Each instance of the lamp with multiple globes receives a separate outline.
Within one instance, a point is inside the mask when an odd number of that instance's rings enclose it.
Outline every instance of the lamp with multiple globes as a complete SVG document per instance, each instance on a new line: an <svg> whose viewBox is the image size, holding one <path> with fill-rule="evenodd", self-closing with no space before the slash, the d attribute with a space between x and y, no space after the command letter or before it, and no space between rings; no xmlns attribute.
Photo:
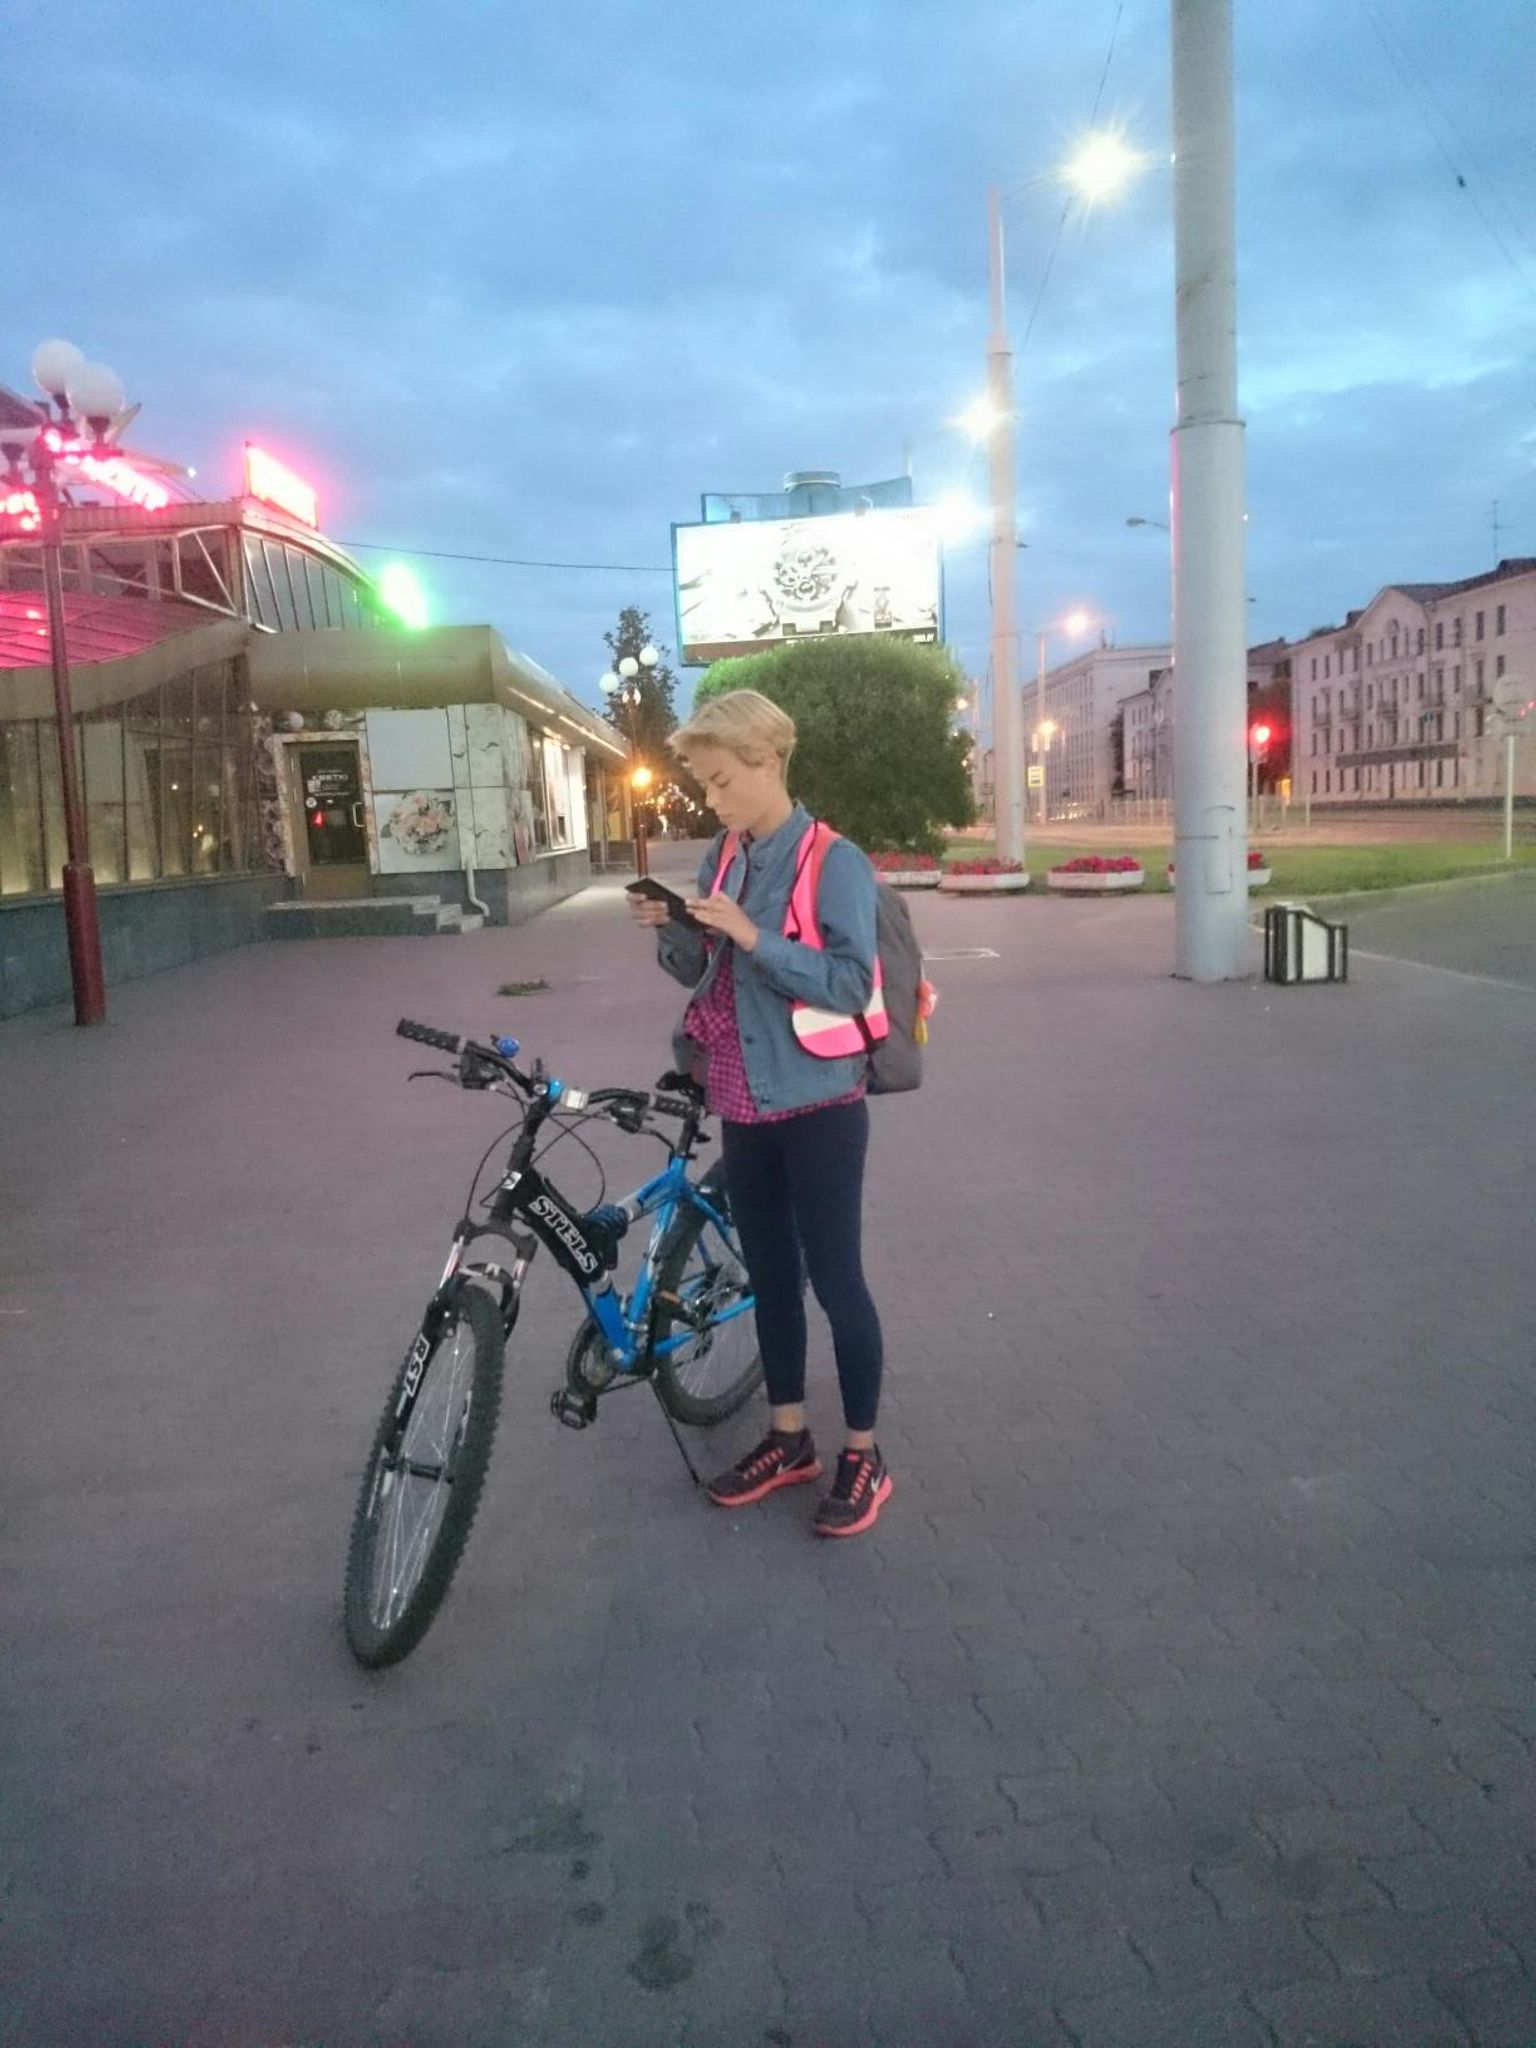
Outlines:
<svg viewBox="0 0 1536 2048"><path fill-rule="evenodd" d="M606 702L605 714L614 720L614 706L623 710L633 764L629 777L632 794L633 834L637 874L643 878L648 872L645 829L639 796L651 785L652 770L639 760L639 714L643 696L643 676L656 668L660 659L659 649L647 642L636 655L625 654L599 678L599 688Z"/></svg>
<svg viewBox="0 0 1536 2048"><path fill-rule="evenodd" d="M111 443L126 418L124 385L113 370L88 360L76 345L54 338L35 349L30 366L43 400L34 430L0 434L0 528L37 539L42 563L66 847L62 890L76 1023L83 1026L106 1021L105 987L95 883L77 759L61 555L63 470L76 469L83 478L153 510L167 502L169 494L126 462Z"/></svg>

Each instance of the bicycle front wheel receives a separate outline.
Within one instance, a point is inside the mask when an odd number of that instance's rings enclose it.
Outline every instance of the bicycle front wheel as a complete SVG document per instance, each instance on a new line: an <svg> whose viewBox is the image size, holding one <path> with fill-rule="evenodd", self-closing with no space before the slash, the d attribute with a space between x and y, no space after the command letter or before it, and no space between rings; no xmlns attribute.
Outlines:
<svg viewBox="0 0 1536 2048"><path fill-rule="evenodd" d="M677 1346L655 1359L656 1388L674 1419L693 1426L714 1426L738 1411L762 1382L763 1370L758 1348L749 1279L734 1242L726 1243L698 1209L690 1207L680 1216L663 1248L657 1276L656 1341ZM716 1202L724 1200L717 1167L703 1184Z"/></svg>
<svg viewBox="0 0 1536 2048"><path fill-rule="evenodd" d="M460 1287L434 1340L420 1339L398 1374L373 1441L353 1521L345 1575L344 1622L348 1644L359 1663L373 1669L393 1664L409 1654L423 1638L450 1586L479 1503L498 1420L504 1356L503 1330L497 1308L479 1287Z"/></svg>

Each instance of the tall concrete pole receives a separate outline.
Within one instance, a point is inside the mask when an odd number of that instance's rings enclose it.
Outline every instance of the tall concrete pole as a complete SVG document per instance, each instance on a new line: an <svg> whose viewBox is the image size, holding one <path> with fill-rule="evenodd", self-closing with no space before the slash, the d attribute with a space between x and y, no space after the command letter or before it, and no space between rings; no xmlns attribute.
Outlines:
<svg viewBox="0 0 1536 2048"><path fill-rule="evenodd" d="M988 395L994 417L989 436L992 531L990 554L991 650L996 838L999 859L1023 863L1025 851L1025 788L1021 704L1018 685L1015 589L1016 531L1012 361L1006 326L1004 255L1000 189L994 185L988 193L989 256L991 327L988 345Z"/></svg>
<svg viewBox="0 0 1536 2048"><path fill-rule="evenodd" d="M1237 414L1232 0L1171 0L1178 396L1171 455L1174 618L1174 775L1177 872L1175 974L1196 982L1242 978L1251 963L1244 798L1246 757L1246 621L1243 515L1243 425Z"/></svg>

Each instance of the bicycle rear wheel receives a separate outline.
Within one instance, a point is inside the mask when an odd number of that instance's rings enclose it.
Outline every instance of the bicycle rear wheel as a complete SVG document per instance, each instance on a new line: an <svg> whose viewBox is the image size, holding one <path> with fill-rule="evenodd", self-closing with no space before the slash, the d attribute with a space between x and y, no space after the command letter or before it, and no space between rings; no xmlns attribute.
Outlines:
<svg viewBox="0 0 1536 2048"><path fill-rule="evenodd" d="M376 1669L399 1661L418 1645L438 1611L463 1551L480 1499L499 1415L504 1352L503 1330L497 1309L480 1287L461 1285L434 1340L420 1338L396 1378L371 1448L352 1526L345 1576L344 1623L348 1644L360 1664Z"/></svg>
<svg viewBox="0 0 1536 2048"><path fill-rule="evenodd" d="M727 1246L698 1209L690 1207L681 1214L662 1251L657 1277L656 1340L688 1339L655 1363L655 1381L664 1404L677 1421L694 1426L712 1426L737 1413L764 1379L751 1303L751 1284L733 1237ZM715 1205L722 1205L725 1196L717 1165L700 1185Z"/></svg>

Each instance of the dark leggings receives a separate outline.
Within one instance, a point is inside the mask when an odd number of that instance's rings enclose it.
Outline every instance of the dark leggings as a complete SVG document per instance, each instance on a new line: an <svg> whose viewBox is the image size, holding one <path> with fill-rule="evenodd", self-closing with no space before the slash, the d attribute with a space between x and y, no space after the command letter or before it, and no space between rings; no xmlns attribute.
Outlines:
<svg viewBox="0 0 1536 2048"><path fill-rule="evenodd" d="M797 1405L804 1399L807 1339L804 1293L806 1273L831 1327L846 1426L854 1432L874 1429L882 1377L883 1345L879 1318L863 1275L861 1252L862 1190L868 1139L868 1105L863 1100L818 1109L774 1124L723 1124L723 1152L730 1202L756 1298L756 1321L770 1405Z"/></svg>

